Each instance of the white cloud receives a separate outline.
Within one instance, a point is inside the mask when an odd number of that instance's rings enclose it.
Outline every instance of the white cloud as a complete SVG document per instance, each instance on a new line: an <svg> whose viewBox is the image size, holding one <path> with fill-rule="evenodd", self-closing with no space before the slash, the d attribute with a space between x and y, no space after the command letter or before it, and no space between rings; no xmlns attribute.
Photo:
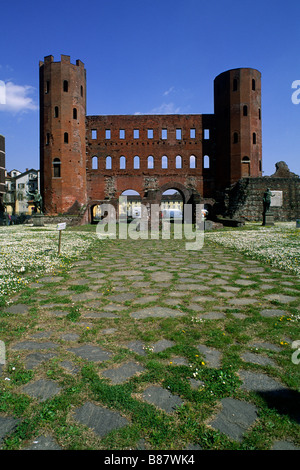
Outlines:
<svg viewBox="0 0 300 470"><path fill-rule="evenodd" d="M145 115L152 114L156 114L160 115L165 114L180 114L181 112L181 108L177 106L172 102L168 103L163 103L159 106L155 108L154 108L150 111L145 113L137 112L135 112L135 115L140 115L144 114Z"/></svg>
<svg viewBox="0 0 300 470"><path fill-rule="evenodd" d="M5 92L5 99L0 101L0 111L6 111L14 113L17 113L29 111L34 111L38 109L38 107L31 96L35 90L32 86L24 85L17 85L10 81L4 84L5 89L3 93L3 82L2 85L2 96Z"/></svg>
<svg viewBox="0 0 300 470"><path fill-rule="evenodd" d="M171 86L168 90L163 93L163 96L167 96L174 91L175 91L175 87L173 86Z"/></svg>

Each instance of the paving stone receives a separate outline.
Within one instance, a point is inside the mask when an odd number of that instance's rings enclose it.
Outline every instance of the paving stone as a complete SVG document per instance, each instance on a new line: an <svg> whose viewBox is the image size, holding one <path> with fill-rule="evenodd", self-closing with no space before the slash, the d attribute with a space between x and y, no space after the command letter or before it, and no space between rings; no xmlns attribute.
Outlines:
<svg viewBox="0 0 300 470"><path fill-rule="evenodd" d="M248 346L260 349L264 349L271 350L276 352L280 352L282 350L281 347L278 346L271 343L265 342L254 342L256 343L252 343Z"/></svg>
<svg viewBox="0 0 300 470"><path fill-rule="evenodd" d="M54 316L61 317L67 316L69 313L68 311L56 309L50 309L52 310L48 310L47 313Z"/></svg>
<svg viewBox="0 0 300 470"><path fill-rule="evenodd" d="M101 330L101 333L105 335L113 334L117 332L118 331L117 328L108 328Z"/></svg>
<svg viewBox="0 0 300 470"><path fill-rule="evenodd" d="M17 350L38 350L49 349L53 349L58 347L58 345L50 341L44 342L28 341L24 341L19 343L18 343L12 347L12 349Z"/></svg>
<svg viewBox="0 0 300 470"><path fill-rule="evenodd" d="M35 368L42 363L49 360L54 357L56 357L56 354L52 353L43 353L37 352L28 355L25 360L26 369L31 370Z"/></svg>
<svg viewBox="0 0 300 470"><path fill-rule="evenodd" d="M280 316L285 315L286 312L282 310L278 309L265 309L261 311L260 314L265 317L276 317Z"/></svg>
<svg viewBox="0 0 300 470"><path fill-rule="evenodd" d="M132 341L126 345L128 348L129 349L140 355L145 356L146 354L146 352L144 348L144 343L138 340L134 340L136 341Z"/></svg>
<svg viewBox="0 0 300 470"><path fill-rule="evenodd" d="M27 314L29 310L29 309L28 305L24 304L15 304L5 308L5 312L7 313L16 314Z"/></svg>
<svg viewBox="0 0 300 470"><path fill-rule="evenodd" d="M102 375L110 379L113 385L118 384L120 384L124 382L133 376L144 371L144 369L140 364L133 362L129 362L127 363L115 368L102 371Z"/></svg>
<svg viewBox="0 0 300 470"><path fill-rule="evenodd" d="M241 356L244 361L254 363L252 364L265 365L269 365L275 367L276 367L276 363L271 358L257 354L249 352L247 352L241 355Z"/></svg>
<svg viewBox="0 0 300 470"><path fill-rule="evenodd" d="M45 435L40 435L42 436L39 436L33 441L31 445L23 449L26 450L62 450L62 447L58 445L56 441L54 440L52 436L48 435L44 436Z"/></svg>
<svg viewBox="0 0 300 470"><path fill-rule="evenodd" d="M38 282L41 283L55 283L60 282L64 280L64 278L59 276L45 276L41 278L40 278Z"/></svg>
<svg viewBox="0 0 300 470"><path fill-rule="evenodd" d="M165 282L169 281L173 278L173 274L168 272L164 272L159 271L152 273L151 272L150 278L151 276L152 281L159 282Z"/></svg>
<svg viewBox="0 0 300 470"><path fill-rule="evenodd" d="M213 348L208 347L205 345L198 345L196 346L200 353L203 354L204 358L205 361L208 366L213 368L217 368L221 367L221 360L222 354L217 350Z"/></svg>
<svg viewBox="0 0 300 470"><path fill-rule="evenodd" d="M78 341L80 337L81 336L75 333L66 333L61 335L61 339L63 339L65 341Z"/></svg>
<svg viewBox="0 0 300 470"><path fill-rule="evenodd" d="M234 281L237 284L243 286L250 286L254 284L255 284L255 282L250 280L242 279L238 279Z"/></svg>
<svg viewBox="0 0 300 470"><path fill-rule="evenodd" d="M163 388L159 386L149 386L143 393L143 399L149 403L153 404L162 409L168 413L175 411L177 407L183 404L183 400L179 396L175 395Z"/></svg>
<svg viewBox="0 0 300 470"><path fill-rule="evenodd" d="M292 442L282 440L280 441L276 441L273 445L271 449L272 450L300 450L300 447L293 444Z"/></svg>
<svg viewBox="0 0 300 470"><path fill-rule="evenodd" d="M122 293L109 296L108 299L111 301L122 302L134 299L136 296L136 294L127 292L126 293Z"/></svg>
<svg viewBox="0 0 300 470"><path fill-rule="evenodd" d="M118 318L118 316L112 312L85 312L87 313L83 314L83 317L88 318Z"/></svg>
<svg viewBox="0 0 300 470"><path fill-rule="evenodd" d="M184 315L184 313L178 310L171 309L166 307L167 308L161 307L157 307L153 306L155 307L150 307L140 310L133 312L130 314L132 318L141 319L151 317L175 317Z"/></svg>
<svg viewBox="0 0 300 470"><path fill-rule="evenodd" d="M118 311L122 311L127 310L128 307L122 305L111 303L112 304L108 304L104 306L103 305L103 309L107 311L113 311L111 312Z"/></svg>
<svg viewBox="0 0 300 470"><path fill-rule="evenodd" d="M148 295L150 296L146 296L138 298L133 302L133 305L141 305L156 301L157 299L158 301L159 297L155 295Z"/></svg>
<svg viewBox="0 0 300 470"><path fill-rule="evenodd" d="M230 304L235 305L242 306L247 305L251 305L257 302L258 302L258 300L254 298L236 298L228 301Z"/></svg>
<svg viewBox="0 0 300 470"><path fill-rule="evenodd" d="M56 395L61 391L61 387L57 385L57 383L51 380L40 379L35 382L27 384L22 389L24 393L29 395L35 398L39 400L37 401L43 402L52 397Z"/></svg>
<svg viewBox="0 0 300 470"><path fill-rule="evenodd" d="M222 319L226 317L226 315L222 312L208 312L210 313L205 313L198 315L198 318L201 318L207 320L213 320Z"/></svg>
<svg viewBox="0 0 300 470"><path fill-rule="evenodd" d="M103 294L101 293L96 292L92 291L87 291L89 292L80 293L71 295L71 298L73 302L88 300L92 299L101 298L103 297Z"/></svg>
<svg viewBox="0 0 300 470"><path fill-rule="evenodd" d="M280 294L271 294L266 296L266 299L271 300L275 300L281 303L289 303L299 299L299 297L291 296Z"/></svg>
<svg viewBox="0 0 300 470"><path fill-rule="evenodd" d="M168 348L173 346L174 344L175 346L175 342L163 339L158 341L152 345L152 351L155 353L161 352Z"/></svg>
<svg viewBox="0 0 300 470"><path fill-rule="evenodd" d="M0 416L0 450L6 436L7 436L13 432L17 427L20 424L21 420L13 417L11 416Z"/></svg>
<svg viewBox="0 0 300 470"><path fill-rule="evenodd" d="M227 435L231 439L238 441L242 441L243 435L255 421L258 417L257 412L257 408L252 404L242 401L230 398L225 398L221 400L222 408L214 420L209 423L213 428Z"/></svg>
<svg viewBox="0 0 300 470"><path fill-rule="evenodd" d="M290 389L283 385L278 381L265 374L261 373L244 370L240 370L238 374L243 382L240 389L242 389L259 394L265 401L270 408L275 408L278 413L288 415L300 425L299 400L299 392Z"/></svg>
<svg viewBox="0 0 300 470"><path fill-rule="evenodd" d="M203 284L198 283L200 284L187 284L189 285L182 284L177 286L176 289L180 291L180 290L185 291L207 291L211 289L212 288L207 286Z"/></svg>
<svg viewBox="0 0 300 470"><path fill-rule="evenodd" d="M110 410L100 406L97 406L87 401L82 407L76 409L74 416L75 420L88 427L92 429L95 433L101 437L103 437L108 433L116 429L122 428L130 424L128 420L120 415L119 413Z"/></svg>
<svg viewBox="0 0 300 470"><path fill-rule="evenodd" d="M176 365L183 365L188 366L189 364L188 360L186 358L182 357L175 357L170 360L169 364Z"/></svg>
<svg viewBox="0 0 300 470"><path fill-rule="evenodd" d="M197 302L209 302L217 300L215 298L215 297L209 295L207 296L196 296L191 299L192 301Z"/></svg>
<svg viewBox="0 0 300 470"><path fill-rule="evenodd" d="M104 350L101 348L97 346L89 344L86 344L79 347L69 348L68 351L72 352L78 356L79 356L89 361L96 362L100 362L108 360L111 357L112 353Z"/></svg>
<svg viewBox="0 0 300 470"><path fill-rule="evenodd" d="M72 361L62 361L60 364L61 368L62 367L72 374L74 374L73 375L78 373L79 369L80 368L76 367Z"/></svg>

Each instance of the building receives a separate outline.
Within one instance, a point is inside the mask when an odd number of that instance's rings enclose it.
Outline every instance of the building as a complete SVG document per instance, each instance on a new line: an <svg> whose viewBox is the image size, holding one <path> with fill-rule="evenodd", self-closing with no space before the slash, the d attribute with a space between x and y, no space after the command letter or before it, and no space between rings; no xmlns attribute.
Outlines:
<svg viewBox="0 0 300 470"><path fill-rule="evenodd" d="M68 55L62 55L60 61L55 62L51 54L39 63L40 81L40 155L41 189L46 215L67 214L81 214L86 221L91 221L98 205L109 201L117 206L118 197L126 190L134 190L140 195L142 204L161 203L163 192L172 188L180 193L183 203L195 204L201 202L214 201L223 196L225 189L236 183L243 177L262 177L261 76L260 71L250 68L238 68L221 73L214 80L214 114L168 115L107 115L87 116L86 111L86 71L83 63L79 60L72 64Z"/></svg>
<svg viewBox="0 0 300 470"><path fill-rule="evenodd" d="M30 200L30 194L34 194L36 190L40 193L40 170L28 169L24 172L15 169L8 172L6 172L5 180L6 192L4 200L4 204L6 207L6 212L11 215L31 215L34 207L32 196Z"/></svg>
<svg viewBox="0 0 300 470"><path fill-rule="evenodd" d="M4 136L0 135L0 216L3 212L4 214L4 209L3 200L5 192L5 140Z"/></svg>

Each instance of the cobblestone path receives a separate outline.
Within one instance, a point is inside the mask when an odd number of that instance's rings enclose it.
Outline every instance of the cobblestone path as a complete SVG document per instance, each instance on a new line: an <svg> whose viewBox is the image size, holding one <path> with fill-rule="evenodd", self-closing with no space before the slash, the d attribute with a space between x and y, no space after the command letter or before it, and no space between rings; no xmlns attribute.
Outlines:
<svg viewBox="0 0 300 470"><path fill-rule="evenodd" d="M16 398L0 409L0 448L39 449L68 449L74 447L100 449L235 449L253 447L271 449L300 449L299 432L300 427L299 388L290 382L284 368L287 363L291 366L293 336L293 320L299 317L299 279L289 274L275 270L223 248L207 245L200 251L186 251L181 240L118 240L105 243L101 248L74 264L67 274L57 272L40 279L1 311L2 324L13 331L6 345L6 363L1 366L1 390ZM281 434L268 427L267 411L282 419L287 431Z"/></svg>

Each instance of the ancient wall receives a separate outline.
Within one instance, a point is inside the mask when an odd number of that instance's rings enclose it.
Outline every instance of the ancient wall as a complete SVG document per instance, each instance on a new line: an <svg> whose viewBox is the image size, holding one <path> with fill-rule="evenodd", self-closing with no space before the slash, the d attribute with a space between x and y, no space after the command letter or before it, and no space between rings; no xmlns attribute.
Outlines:
<svg viewBox="0 0 300 470"><path fill-rule="evenodd" d="M213 146L214 137L213 116L207 115L170 115L166 116L148 115L136 116L88 116L86 121L87 125L87 191L89 200L101 200L106 198L117 197L124 191L130 189L137 191L142 197L150 190L158 190L164 185L169 183L180 184L192 189L202 195L204 193L203 176L206 175L205 191L209 193L213 190L208 184L212 178ZM204 168L207 164L209 160L209 168Z"/></svg>
<svg viewBox="0 0 300 470"><path fill-rule="evenodd" d="M262 220L263 208L263 195L267 188L273 191L279 191L278 197L282 196L282 202L280 206L272 206L272 212L276 221L288 221L300 218L300 178L295 174L290 172L284 162L280 162L276 164L277 171L273 175L255 178L243 178L226 191L225 196L225 216L236 219L242 219L250 221L258 221Z"/></svg>

